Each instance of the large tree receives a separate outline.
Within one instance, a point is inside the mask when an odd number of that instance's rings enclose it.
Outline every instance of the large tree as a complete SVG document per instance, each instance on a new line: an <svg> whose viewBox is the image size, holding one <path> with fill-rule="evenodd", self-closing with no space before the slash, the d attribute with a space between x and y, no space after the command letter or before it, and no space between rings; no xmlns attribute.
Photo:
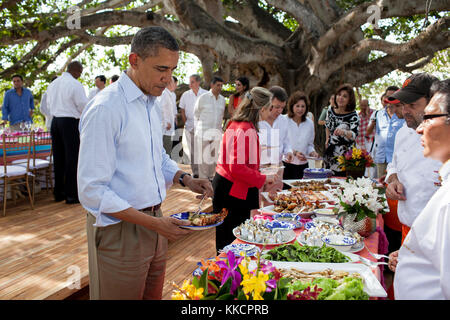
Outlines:
<svg viewBox="0 0 450 320"><path fill-rule="evenodd" d="M38 77L51 77L47 70L60 55L69 55L72 59L95 44L107 47L130 43L135 28L128 33L114 31L116 26L142 27L156 25L162 26L171 32L179 41L181 50L194 54L201 60L206 84L215 71L228 81L243 75L249 76L252 85L270 86L281 85L290 92L301 89L309 95L316 117L333 91L341 83L348 82L357 87L381 77L396 69L410 72L425 65L433 58L436 52L450 47L449 25L450 27L449 0L381 0L375 1L353 0L171 0L138 1L134 0L79 1L56 0L52 1L30 0L22 1L8 0L1 3L0 23L5 26L0 32L0 48L1 60L0 77L7 78L18 72L25 73L30 82ZM401 41L390 41L385 37L394 32ZM77 11L68 8L75 4L81 10ZM114 51L110 50L108 54L114 58Z"/></svg>

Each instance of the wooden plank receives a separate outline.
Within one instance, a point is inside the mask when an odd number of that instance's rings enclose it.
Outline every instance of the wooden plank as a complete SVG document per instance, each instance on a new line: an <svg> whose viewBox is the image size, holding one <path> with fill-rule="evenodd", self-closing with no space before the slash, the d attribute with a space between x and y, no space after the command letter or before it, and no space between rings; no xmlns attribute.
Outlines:
<svg viewBox="0 0 450 320"><path fill-rule="evenodd" d="M7 202L7 213L5 217L0 217L0 300L13 299L35 300L44 299L65 299L78 291L67 287L67 281L71 274L67 272L70 266L78 266L80 270L80 289L86 288L89 280L88 267L85 210L79 205L67 205L63 202L54 203L52 195L44 191L36 196L35 210L31 210L26 198L19 200L15 206L12 200ZM186 279L190 277L197 264L200 260L215 256L215 229L201 231L192 231L187 237L169 244L166 278L163 295L164 299L170 299L173 281L180 285ZM168 215L179 212L196 210L200 200L190 191L177 185L168 190L166 199L162 205L163 215ZM204 211L211 211L211 200L206 200L203 205ZM189 171L186 166L181 166L183 170Z"/></svg>

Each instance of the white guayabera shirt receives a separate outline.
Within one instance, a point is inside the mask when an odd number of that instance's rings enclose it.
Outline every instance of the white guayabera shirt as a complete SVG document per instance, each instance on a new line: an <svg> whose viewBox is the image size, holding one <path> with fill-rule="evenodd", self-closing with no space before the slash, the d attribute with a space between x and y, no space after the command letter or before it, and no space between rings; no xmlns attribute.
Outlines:
<svg viewBox="0 0 450 320"><path fill-rule="evenodd" d="M442 178L442 186L432 197L424 209L416 219L413 224L399 252L394 282L395 299L423 299L427 300L450 299L450 178L450 160L439 170Z"/></svg>
<svg viewBox="0 0 450 320"><path fill-rule="evenodd" d="M278 164L281 162L283 155L293 151L289 143L288 132L288 127L286 118L280 115L275 120L272 127L268 122L264 121L259 121L258 124L259 132L258 132L261 148L261 158L260 163L261 165L272 164Z"/></svg>
<svg viewBox="0 0 450 320"><path fill-rule="evenodd" d="M160 110L155 101L155 97L144 94L127 75L124 71L118 81L101 91L94 99L90 101L82 115L80 122L80 146L78 168L78 191L80 201L84 208L97 217L94 226L102 227L120 222L121 221L107 214L118 212L132 207L138 210L159 204L165 199L166 189L172 184L174 176L179 169L175 161L171 160L163 148Z"/></svg>
<svg viewBox="0 0 450 320"><path fill-rule="evenodd" d="M390 175L396 173L401 184L403 183L405 195L407 200L403 201L398 201L398 216L401 223L410 228L416 218L436 191L438 187L435 184L439 182L438 175L438 171L442 164L438 161L423 156L423 148L420 142L420 135L414 130L406 126L406 121L402 128L398 131L394 146L393 160L388 166L386 179L387 181Z"/></svg>
<svg viewBox="0 0 450 320"><path fill-rule="evenodd" d="M194 110L195 104L198 98L199 97L203 94L208 92L208 91L200 87L197 93L197 95L195 95L194 91L191 89L183 93L180 99L179 106L180 108L185 110L186 121L185 124L185 129L191 133L194 129Z"/></svg>
<svg viewBox="0 0 450 320"><path fill-rule="evenodd" d="M198 138L202 138L204 140L211 140L221 138L222 128L222 124L225 107L226 102L224 97L219 94L218 98L215 97L211 90L206 93L202 94L197 100L195 104L194 113L195 134ZM211 137L207 134L205 135L206 131L210 129L214 129L218 132Z"/></svg>

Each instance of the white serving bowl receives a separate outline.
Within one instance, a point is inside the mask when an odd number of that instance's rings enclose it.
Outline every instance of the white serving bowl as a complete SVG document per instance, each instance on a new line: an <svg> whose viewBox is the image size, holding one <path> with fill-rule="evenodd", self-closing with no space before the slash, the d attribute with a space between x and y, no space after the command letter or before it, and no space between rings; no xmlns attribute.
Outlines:
<svg viewBox="0 0 450 320"><path fill-rule="evenodd" d="M326 245L342 251L347 251L351 250L352 246L356 244L357 240L355 238L341 235L329 235L322 237L322 240Z"/></svg>

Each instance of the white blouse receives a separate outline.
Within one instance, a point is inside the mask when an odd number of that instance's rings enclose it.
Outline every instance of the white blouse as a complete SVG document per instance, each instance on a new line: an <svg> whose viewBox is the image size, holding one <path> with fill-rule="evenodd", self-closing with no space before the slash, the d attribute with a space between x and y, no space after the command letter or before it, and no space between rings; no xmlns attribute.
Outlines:
<svg viewBox="0 0 450 320"><path fill-rule="evenodd" d="M413 224L399 252L397 268L395 274L394 285L395 299L422 300L427 300L450 299L450 161L446 162L439 171L442 178L442 187L436 192L416 219Z"/></svg>
<svg viewBox="0 0 450 320"><path fill-rule="evenodd" d="M288 137L289 143L293 151L301 152L305 155L309 155L310 153L315 151L314 146L314 136L315 138L314 124L312 120L307 117L305 121L298 124L291 118L286 115L282 116L286 118ZM297 165L309 163L306 161L301 161L295 156L294 159L291 163Z"/></svg>

